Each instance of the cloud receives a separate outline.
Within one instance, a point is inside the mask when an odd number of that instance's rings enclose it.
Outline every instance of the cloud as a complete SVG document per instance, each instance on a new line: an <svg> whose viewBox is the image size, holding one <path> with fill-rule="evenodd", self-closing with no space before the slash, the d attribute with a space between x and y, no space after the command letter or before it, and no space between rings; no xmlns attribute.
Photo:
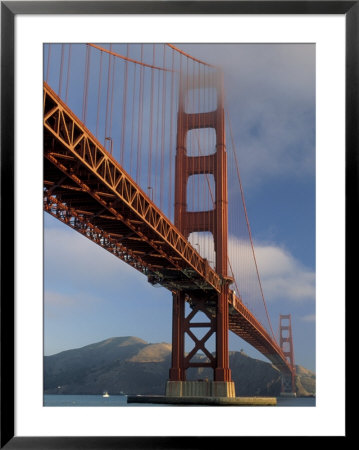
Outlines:
<svg viewBox="0 0 359 450"><path fill-rule="evenodd" d="M241 169L242 180L246 187L260 186L264 182L280 176L301 179L315 176L315 46L306 44L268 44L214 45L180 45L192 54L222 67L225 74L226 108L229 112L235 144ZM227 148L231 147L231 138L227 136Z"/></svg>
<svg viewBox="0 0 359 450"><path fill-rule="evenodd" d="M53 305L58 304L69 305L74 301L79 301L80 297L70 299L66 297L68 292L81 292L85 288L94 297L98 296L101 289L107 292L118 293L126 286L133 284L149 287L146 277L76 232L64 226L45 228L45 289L53 290L52 286L57 286L56 291L62 293L57 295L49 293L47 301ZM299 302L315 301L315 273L300 262L287 250L275 244L262 243L258 242L255 246L255 255L266 302L272 302L280 300ZM262 302L252 250L249 242L230 235L228 243L228 252L231 265L237 281L238 288L244 301L249 303L253 301ZM214 265L213 241L210 234L201 233L190 237L196 249Z"/></svg>
<svg viewBox="0 0 359 450"><path fill-rule="evenodd" d="M271 302L281 300L297 302L315 301L315 273L306 267L295 258L289 251L274 244L257 243L255 246L255 255L265 300ZM254 259L250 243L231 236L229 239L229 256L234 273L237 280L238 287L244 301L246 300L250 303L257 300L260 296L260 291Z"/></svg>
<svg viewBox="0 0 359 450"><path fill-rule="evenodd" d="M228 255L230 264L228 271L230 276L233 271L237 284L231 285L234 290L239 291L244 302L253 310L258 306L263 307L263 303L257 274L255 261L257 262L258 271L264 294L265 300L271 302L282 300L296 302L313 302L315 298L315 272L306 267L287 250L277 244L256 242L254 246L255 259L249 239L241 239L229 234L228 243ZM211 266L215 268L215 255L212 235L208 233L193 233L189 236L189 240L201 255L209 260Z"/></svg>
<svg viewBox="0 0 359 450"><path fill-rule="evenodd" d="M228 270L231 276L232 269L237 283L231 287L241 294L243 301L254 311L255 305L263 305L255 262L257 262L259 275L266 301L271 302L281 300L299 302L315 301L315 272L306 267L287 250L279 245L271 243L256 243L254 246L255 260L249 239L241 239L229 234L228 243L228 255L230 263ZM209 260L211 266L215 268L215 256L213 238L210 233L192 233L189 237L189 241L200 254Z"/></svg>
<svg viewBox="0 0 359 450"><path fill-rule="evenodd" d="M315 322L316 318L316 315L314 314L311 314L301 317L301 320L307 322Z"/></svg>
<svg viewBox="0 0 359 450"><path fill-rule="evenodd" d="M280 176L301 179L314 176L315 162L315 44L214 44L180 44L179 47L192 55L222 68L225 74L226 108L231 118L234 138L237 149L243 182L246 187L258 187L267 181ZM73 57L72 64L79 65L70 78L70 107L81 117L78 83L83 81L82 75L85 65L86 47L82 45L72 45ZM92 48L89 105L86 124L94 133L97 128L97 108L98 96L97 77L100 54ZM144 113L141 119L143 132L142 140L144 145L150 123L150 77L145 78L145 86ZM60 46L52 45L52 56L52 86L56 89L58 85L58 74L54 69L60 66L61 55ZM148 152L142 151L141 158L144 169L140 171L138 182L146 190L148 185L147 162ZM114 145L114 155L119 158L119 142L121 138L121 127L112 127L111 134ZM155 202L159 201L169 187L167 183L169 177L162 181L163 186L152 185ZM125 169L135 177L137 164L131 164L132 152L127 151L125 155ZM111 123L122 122L122 108L114 108ZM152 152L152 170L158 169L162 162L158 160L161 152ZM114 95L122 104L121 82L116 82ZM136 59L140 58L140 46L134 44L131 48L132 56ZM131 121L126 121L127 135L126 147L130 147ZM99 139L102 143L106 134L104 121L99 130ZM148 62L152 62L152 48L150 44L144 54ZM165 131L165 148L170 149L169 132ZM105 106L105 92L101 92L103 96L100 106L104 112ZM126 50L121 44L115 51L122 53ZM130 78L134 76L133 68L130 64L129 71ZM173 114L173 125L175 130L177 114ZM227 148L231 147L228 133ZM152 184L156 183L156 178L153 173ZM164 163L169 164L168 153ZM132 98L131 89L128 94L128 98ZM156 133L153 133L154 149Z"/></svg>
<svg viewBox="0 0 359 450"><path fill-rule="evenodd" d="M293 177L300 179L315 175L315 128L314 109L306 107L291 106L284 102L280 104L275 101L264 103L258 99L254 99L251 105L243 105L232 110L231 116L234 144L237 153L243 181L245 185L251 187L260 185L266 180L273 178L278 179L279 176L283 178ZM232 153L232 145L231 140L227 145Z"/></svg>

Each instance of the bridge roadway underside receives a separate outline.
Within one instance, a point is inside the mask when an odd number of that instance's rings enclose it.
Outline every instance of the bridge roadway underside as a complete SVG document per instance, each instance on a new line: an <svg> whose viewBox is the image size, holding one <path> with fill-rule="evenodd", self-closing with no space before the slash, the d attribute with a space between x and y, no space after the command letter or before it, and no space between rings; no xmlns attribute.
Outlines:
<svg viewBox="0 0 359 450"><path fill-rule="evenodd" d="M217 298L223 282L218 275L181 234L123 169L90 133L82 123L45 83L44 88L44 210L132 266L146 276L151 284L160 284L173 292L180 290L186 293L188 300L193 301L197 298L205 299L209 311L215 316ZM231 290L229 297L229 322L230 330L253 346L269 359L282 373L290 373L291 369L281 349L264 328Z"/></svg>

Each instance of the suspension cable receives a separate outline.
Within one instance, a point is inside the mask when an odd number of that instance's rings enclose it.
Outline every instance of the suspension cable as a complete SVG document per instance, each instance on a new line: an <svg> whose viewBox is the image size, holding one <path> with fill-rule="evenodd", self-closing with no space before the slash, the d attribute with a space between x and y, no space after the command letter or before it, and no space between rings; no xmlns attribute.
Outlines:
<svg viewBox="0 0 359 450"><path fill-rule="evenodd" d="M171 72L171 69L163 67L153 66L155 65L148 64L142 61L138 61L120 54L114 52L94 44L89 43L88 45L95 48L100 51L105 52L111 55L122 59L130 62L154 69L159 70L170 72Z"/></svg>
<svg viewBox="0 0 359 450"><path fill-rule="evenodd" d="M217 68L216 66L210 64L196 58L181 50L172 44L167 43L166 45L180 53L190 59L201 64L208 66L208 67Z"/></svg>
<svg viewBox="0 0 359 450"><path fill-rule="evenodd" d="M232 149L234 156L236 168L240 189L242 201L244 209L245 217L251 245L256 271L257 277L259 284L261 295L265 309L266 315L274 341L276 341L274 333L272 327L266 304L264 297L264 295L260 278L259 273L257 262L255 254L251 231L249 223L247 211L244 196L243 188L240 176L238 161L234 141L231 123L229 115L227 110L227 116L230 132L232 147Z"/></svg>

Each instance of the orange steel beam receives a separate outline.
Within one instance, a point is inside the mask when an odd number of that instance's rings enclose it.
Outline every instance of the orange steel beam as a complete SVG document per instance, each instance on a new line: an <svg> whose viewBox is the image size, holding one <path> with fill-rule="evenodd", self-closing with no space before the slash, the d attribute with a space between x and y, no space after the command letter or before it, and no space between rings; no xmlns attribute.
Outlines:
<svg viewBox="0 0 359 450"><path fill-rule="evenodd" d="M211 303L221 290L225 282L196 251L179 231L163 214L140 188L51 89L48 85L44 82L44 210L147 276L149 281L154 284L160 284L173 292L184 291L186 298L206 294L208 311L212 314ZM271 360L280 370L289 372L291 368L278 345L273 341L263 327L233 293L230 289L228 296L229 310L229 329L255 347Z"/></svg>

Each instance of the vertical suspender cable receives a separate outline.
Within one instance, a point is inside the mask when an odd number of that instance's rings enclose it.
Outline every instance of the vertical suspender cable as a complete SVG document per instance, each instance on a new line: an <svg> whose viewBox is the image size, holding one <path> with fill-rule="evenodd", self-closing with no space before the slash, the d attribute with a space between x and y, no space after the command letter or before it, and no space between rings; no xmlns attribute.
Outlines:
<svg viewBox="0 0 359 450"><path fill-rule="evenodd" d="M109 134L111 146L110 149L112 155L113 148L113 144L112 127L113 108L114 92L115 82L116 70L115 72L117 58L113 57L112 73L111 92L111 98L110 117Z"/></svg>
<svg viewBox="0 0 359 450"><path fill-rule="evenodd" d="M163 70L163 78L162 101L162 121L161 132L162 130L161 137L161 160L160 193L160 208L163 209L163 205L164 183L164 155L165 135L166 101L166 78L167 72ZM166 47L167 46L163 45L163 67L166 67Z"/></svg>
<svg viewBox="0 0 359 450"><path fill-rule="evenodd" d="M63 72L64 60L64 55L65 45L63 44L61 44L61 57L60 64L59 79L58 94L61 99L62 89Z"/></svg>
<svg viewBox="0 0 359 450"><path fill-rule="evenodd" d="M159 71L158 75L157 94L157 106L156 127L156 143L155 160L156 164L155 175L155 185L154 194L157 198L158 194L158 187L159 159L159 128L160 118L159 120L160 114L160 77L161 75Z"/></svg>
<svg viewBox="0 0 359 450"><path fill-rule="evenodd" d="M153 135L153 116L154 94L154 70L152 67L151 72L151 77L150 84L151 82L150 103L150 110L149 133L149 152L148 173L148 189L153 189L152 184L152 157ZM155 44L152 44L152 50L153 66L155 63Z"/></svg>
<svg viewBox="0 0 359 450"><path fill-rule="evenodd" d="M88 93L89 81L90 60L90 55L91 47L87 45L86 46L86 56L85 73L83 100L82 118L82 122L86 124L87 108Z"/></svg>
<svg viewBox="0 0 359 450"><path fill-rule="evenodd" d="M247 227L248 231L254 260L256 269L257 277L261 293L262 299L264 305L267 318L274 341L276 336L274 335L266 304L264 297L263 291L258 269L256 258L255 256L253 242L247 213L243 189L240 176L238 162L235 149L233 135L230 118L228 112L227 113L228 123L229 125L232 144L232 149L234 156L238 180L239 182L242 201L246 220Z"/></svg>
<svg viewBox="0 0 359 450"><path fill-rule="evenodd" d="M104 145L106 148L106 139L108 136L108 125L109 105L109 97L110 89L111 69L111 54L109 54L108 71L107 82L107 86L106 105L105 124L105 128ZM110 52L112 49L112 44L110 44Z"/></svg>
<svg viewBox="0 0 359 450"><path fill-rule="evenodd" d="M71 57L72 45L70 42L68 49L68 58L67 73L66 86L65 103L68 104L68 97L69 85L70 73Z"/></svg>
<svg viewBox="0 0 359 450"><path fill-rule="evenodd" d="M171 88L170 111L170 130L169 145L170 149L169 160L169 183L168 206L168 212L170 219L172 214L172 156L173 134L173 114L174 104L173 106L174 100L174 52L172 48L172 61L171 84Z"/></svg>
<svg viewBox="0 0 359 450"><path fill-rule="evenodd" d="M127 95L128 85L127 87L128 79L128 60L125 60L124 82L123 85L123 94L122 117L122 128L121 137L120 160L122 166L124 162L124 154L126 127L126 122L127 116L126 112L127 106ZM126 56L128 59L129 55L129 45L127 42Z"/></svg>
<svg viewBox="0 0 359 450"><path fill-rule="evenodd" d="M135 100L137 80L137 73L136 75L137 69L137 64L135 64L134 67L134 83L132 95L132 107L131 128L131 140L130 161L130 172L132 175L133 150L134 142L134 137L135 117Z"/></svg>
<svg viewBox="0 0 359 450"><path fill-rule="evenodd" d="M140 68L140 83L139 100L138 113L139 111L138 132L138 140L137 159L136 182L140 183L141 171L141 162L142 156L141 154L142 136L143 102L143 92L144 70L144 66L141 64ZM141 44L141 63L143 63L143 44Z"/></svg>
<svg viewBox="0 0 359 450"><path fill-rule="evenodd" d="M48 49L47 62L46 79L46 83L50 82L49 81L50 64L51 56L51 44L48 44Z"/></svg>
<svg viewBox="0 0 359 450"><path fill-rule="evenodd" d="M97 110L96 129L96 137L98 138L99 121L100 107L101 92L102 72L102 67L103 53L101 50L100 55L99 75L99 77L97 103Z"/></svg>

